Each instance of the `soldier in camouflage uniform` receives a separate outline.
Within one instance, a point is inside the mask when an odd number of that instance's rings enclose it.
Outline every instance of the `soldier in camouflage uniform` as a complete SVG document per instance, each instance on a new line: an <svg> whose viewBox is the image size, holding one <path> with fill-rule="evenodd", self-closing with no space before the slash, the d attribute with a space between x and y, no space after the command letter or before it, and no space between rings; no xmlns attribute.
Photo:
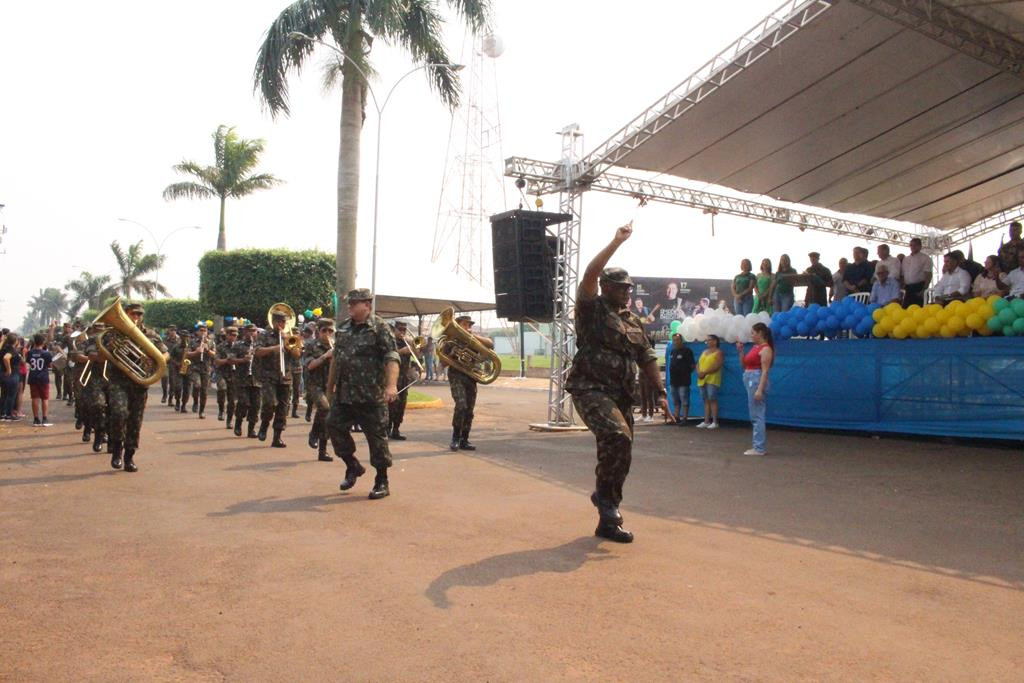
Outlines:
<svg viewBox="0 0 1024 683"><path fill-rule="evenodd" d="M330 362L333 354L333 345L334 325L332 320L322 319L317 322L318 335L305 346L301 361L306 380L307 403L317 409L309 435L309 446L318 450L318 459L322 461L332 461L333 459L327 452L328 436L326 426L326 422L330 406L326 389Z"/></svg>
<svg viewBox="0 0 1024 683"><path fill-rule="evenodd" d="M226 410L226 428L231 430L236 408L236 372L237 362L234 356L232 349L237 339L238 331L236 327L230 326L223 329L224 339L217 347L215 365L218 375L218 393L219 415L217 419L221 419ZM224 405L221 407L221 390L219 386L224 383L223 396Z"/></svg>
<svg viewBox="0 0 1024 683"><path fill-rule="evenodd" d="M192 387L192 394L193 400L192 413L198 412L199 419L205 419L205 410L210 382L210 376L212 364L216 351L209 339L207 328L201 325L196 332L196 337L191 343L185 355L191 362L189 373L189 383Z"/></svg>
<svg viewBox="0 0 1024 683"><path fill-rule="evenodd" d="M389 407L389 439L401 441L408 438L400 434L400 427L404 419L408 393L406 390L412 383L410 376L413 371L411 362L413 350L407 339L407 326L405 322L397 321L394 326L396 341L396 349L400 358L400 365L398 379L398 397Z"/></svg>
<svg viewBox="0 0 1024 683"><path fill-rule="evenodd" d="M451 394L455 404L452 423L453 428L452 439L450 445L451 451L462 450L473 451L477 449L468 439L471 430L477 394L477 380L454 367L448 366L448 376ZM466 315L456 317L455 322L461 326L464 330L488 348L493 349L495 344L490 338L475 334L471 331L474 323L471 317Z"/></svg>
<svg viewBox="0 0 1024 683"><path fill-rule="evenodd" d="M180 380L180 395L176 399L176 410L183 413L187 412L189 399L192 395L192 391L190 377L190 372L186 369L184 375L180 372L186 358L186 354L190 349L193 337L192 333L185 328L180 331L180 340L175 349L175 363Z"/></svg>
<svg viewBox="0 0 1024 683"><path fill-rule="evenodd" d="M83 441L88 441L86 435L91 430L93 434L93 452L100 452L106 439L109 384L107 363L98 351L98 340L107 327L102 323L97 323L89 328L89 339L85 342L83 362L89 361L88 373L83 372L81 380L84 384L81 393L82 412L84 419Z"/></svg>
<svg viewBox="0 0 1024 683"><path fill-rule="evenodd" d="M342 491L352 488L365 470L355 457L355 444L350 431L353 424L360 424L368 442L371 463L376 470L375 482L368 498L377 499L389 496L388 470L392 461L387 439L388 406L397 396L397 381L399 360L394 337L387 323L372 313L372 294L369 289L354 289L347 295L349 319L339 325L335 338L334 350L329 369L327 390L333 401L327 420L327 429L336 456L346 463L345 478L340 485Z"/></svg>
<svg viewBox="0 0 1024 683"><path fill-rule="evenodd" d="M292 359L296 356L301 356L301 346L292 353L282 348L287 336L285 328L287 318L284 314L275 312L271 321L272 326L257 337L255 356L257 370L261 387L261 422L258 435L259 441L265 441L268 428L273 419L273 434L272 447L282 448L286 447L281 436L286 427L292 384Z"/></svg>
<svg viewBox="0 0 1024 683"><path fill-rule="evenodd" d="M75 331L71 323L64 323L62 327L62 332L57 335L56 340L69 354L69 361L61 372L62 376L61 386L62 390L57 396L57 400L66 400L70 406L74 393L74 388L73 383L76 375L75 368L76 364L71 362L70 355L71 351L76 345L71 335Z"/></svg>
<svg viewBox="0 0 1024 683"><path fill-rule="evenodd" d="M65 383L65 391L70 397L68 405L74 405L75 429L82 429L84 424L84 412L81 408L82 385L80 381L82 374L86 369L85 363L89 359L83 354L89 337L86 333L77 330L69 336L69 362L66 368Z"/></svg>
<svg viewBox="0 0 1024 683"><path fill-rule="evenodd" d="M604 268L608 261L622 243L630 237L633 226L629 224L618 229L614 238L589 264L578 288L575 311L575 325L577 350L566 384L577 411L597 440L596 489L590 497L599 512L599 522L595 535L628 544L634 536L622 528L622 518L618 508L622 498L622 489L630 467L633 432L633 386L638 366L657 393L666 419L670 417L656 356L644 332L642 320L628 309L628 302L633 284L626 271L620 268Z"/></svg>
<svg viewBox="0 0 1024 683"><path fill-rule="evenodd" d="M122 448L124 470L129 473L137 470L133 457L139 445L139 437L149 388L136 383L112 363L108 367L109 390L108 403L109 410L108 419L109 437L111 448L111 468L120 469L122 464ZM167 348L159 336L145 328L142 322L144 313L141 304L130 304L123 309L155 347L167 358Z"/></svg>
<svg viewBox="0 0 1024 683"><path fill-rule="evenodd" d="M301 337L300 356L289 358L292 364L291 418L295 419L299 419L298 410L298 406L301 398L304 392L304 382L305 378L301 358L306 346L313 341L313 325L310 323L302 327L300 339Z"/></svg>
<svg viewBox="0 0 1024 683"><path fill-rule="evenodd" d="M235 361L236 403L236 418L234 428L234 434L240 437L243 422L248 421L247 438L257 438L255 424L260 412L260 383L254 371L254 360L253 355L257 329L255 324L249 323L243 327L243 338L235 342L231 348L231 355Z"/></svg>
<svg viewBox="0 0 1024 683"><path fill-rule="evenodd" d="M169 326L165 338L165 344L168 348L169 358L166 376L168 383L168 396L166 404L170 407L180 406L181 382L180 370L181 348L182 340L179 336L175 326Z"/></svg>

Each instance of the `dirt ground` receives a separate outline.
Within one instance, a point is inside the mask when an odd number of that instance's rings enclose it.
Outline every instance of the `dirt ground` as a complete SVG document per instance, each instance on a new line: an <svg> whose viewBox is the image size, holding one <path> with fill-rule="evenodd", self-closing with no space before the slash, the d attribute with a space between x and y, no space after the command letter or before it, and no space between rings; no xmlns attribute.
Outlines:
<svg viewBox="0 0 1024 683"><path fill-rule="evenodd" d="M410 440L393 444L392 497L367 501L372 474L342 494L340 463L319 463L306 444L307 423L289 424L286 450L231 435L214 416L174 415L151 392L136 475L116 471L79 441L64 405L54 408L55 428L0 425L0 679L13 681L626 680L1021 680L1024 666L1024 454L1015 449L769 429L769 457L748 459L749 426L735 424L713 432L659 425L639 425L622 512L637 541L625 547L592 537L597 515L589 500L594 464L593 438L589 433L545 434L529 432L526 423L544 421L546 393L534 381L481 388L474 453L447 451L451 402L443 385L422 389L444 399L445 409L410 411L404 430Z"/></svg>

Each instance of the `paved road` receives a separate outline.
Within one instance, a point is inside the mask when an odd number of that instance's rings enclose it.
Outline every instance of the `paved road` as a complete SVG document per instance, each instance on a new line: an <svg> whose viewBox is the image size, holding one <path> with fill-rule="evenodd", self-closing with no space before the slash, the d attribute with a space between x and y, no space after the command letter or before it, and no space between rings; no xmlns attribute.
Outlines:
<svg viewBox="0 0 1024 683"><path fill-rule="evenodd" d="M448 680L923 679L1018 680L1024 667L1024 458L1017 450L769 430L769 458L744 458L750 432L741 425L711 432L655 425L640 426L623 512L638 541L629 547L599 541L591 535L596 515L588 500L594 458L591 435L529 433L526 423L543 419L545 392L506 385L481 390L475 454L447 452L449 409L410 412L405 431L411 440L394 445L393 496L382 501L366 501L372 476L344 495L337 490L342 465L317 462L305 443L306 423L285 432L290 447L282 451L232 436L219 421L177 415L151 400L136 476L114 471L79 442L63 408L56 409L57 427L39 430L23 424L0 427L0 626L0 678L12 680ZM444 386L424 388L450 405Z"/></svg>

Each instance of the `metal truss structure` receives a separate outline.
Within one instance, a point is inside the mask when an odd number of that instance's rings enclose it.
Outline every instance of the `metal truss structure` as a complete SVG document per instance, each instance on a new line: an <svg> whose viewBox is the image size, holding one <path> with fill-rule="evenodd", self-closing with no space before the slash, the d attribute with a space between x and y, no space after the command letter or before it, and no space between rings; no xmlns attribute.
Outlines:
<svg viewBox="0 0 1024 683"><path fill-rule="evenodd" d="M936 0L849 0L854 4L886 17L892 21L929 37L949 47L1004 71L1021 76L1024 63L1024 44L1012 37Z"/></svg>
<svg viewBox="0 0 1024 683"><path fill-rule="evenodd" d="M584 158L579 176L586 179L597 178L658 132L679 118L730 80L760 59L833 6L836 0L790 0L705 64L686 80L674 88Z"/></svg>
<svg viewBox="0 0 1024 683"><path fill-rule="evenodd" d="M554 316L552 324L551 365L548 401L548 425L554 427L567 427L573 424L573 404L564 387L572 364L575 348L574 308L578 280L583 188L578 185L575 175L583 149L583 137L577 124L572 124L561 130L562 152L558 176L561 181L559 201L559 212L571 215L571 219L553 226L556 230L557 244L554 291Z"/></svg>
<svg viewBox="0 0 1024 683"><path fill-rule="evenodd" d="M595 190L628 197L701 209L714 215L725 214L838 235L857 237L870 241L904 243L913 237L923 237L926 232L870 224L808 211L804 209L761 202L751 199L719 194L692 188L610 173L605 173L598 178L580 185L581 190ZM563 170L562 165L516 157L506 160L506 175L526 179L528 192L534 194L549 189L553 182L561 182Z"/></svg>
<svg viewBox="0 0 1024 683"><path fill-rule="evenodd" d="M986 234L1005 227L1012 221L1019 221L1024 222L1024 204L1000 212L968 226L947 233L950 240L950 247L958 246L969 242L974 239Z"/></svg>

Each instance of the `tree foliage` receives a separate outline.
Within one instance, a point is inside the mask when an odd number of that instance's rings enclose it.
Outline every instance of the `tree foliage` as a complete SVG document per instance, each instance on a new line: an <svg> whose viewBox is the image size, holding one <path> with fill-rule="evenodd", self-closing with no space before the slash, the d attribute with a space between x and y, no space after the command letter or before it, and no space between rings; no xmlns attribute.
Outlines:
<svg viewBox="0 0 1024 683"><path fill-rule="evenodd" d="M111 278L107 275L96 276L87 271L83 271L79 278L70 281L64 286L72 295L70 307L77 312L83 305L93 309L99 308L102 302L114 294L115 288L110 284Z"/></svg>
<svg viewBox="0 0 1024 683"><path fill-rule="evenodd" d="M29 313L35 317L40 323L44 323L61 318L65 313L68 307L68 300L66 294L59 289L51 288L40 289L38 294L33 296L28 303Z"/></svg>
<svg viewBox="0 0 1024 683"><path fill-rule="evenodd" d="M157 272L167 259L164 255L144 254L142 240L129 246L127 250L122 249L116 240L111 243L111 249L115 257L120 275L117 283L113 288L114 292L126 298L130 298L134 292L138 292L148 299L152 298L156 292L166 295L169 291L157 281L145 278L149 274Z"/></svg>
<svg viewBox="0 0 1024 683"><path fill-rule="evenodd" d="M207 320L211 316L198 300L188 299L161 299L145 302L145 326L152 328L163 329L171 325L182 327L192 328L198 320Z"/></svg>
<svg viewBox="0 0 1024 683"><path fill-rule="evenodd" d="M225 252L217 251L207 252L199 262L200 278L200 301L203 308L213 314L248 318L261 326L265 325L267 311L274 303L283 302L291 306L298 314L307 309L324 308L325 315L332 315L331 297L334 287L334 259L332 255L318 251L303 251L245 249Z"/></svg>

